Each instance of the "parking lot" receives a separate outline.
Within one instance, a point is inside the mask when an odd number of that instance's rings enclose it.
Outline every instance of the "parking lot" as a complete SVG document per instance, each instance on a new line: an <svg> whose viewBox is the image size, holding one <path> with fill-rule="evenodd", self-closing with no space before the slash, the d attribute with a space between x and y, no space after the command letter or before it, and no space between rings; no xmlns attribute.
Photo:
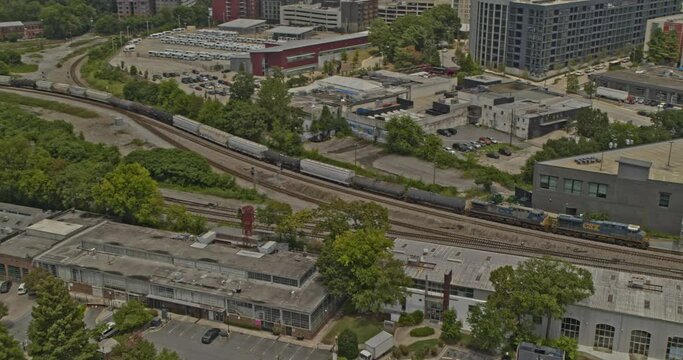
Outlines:
<svg viewBox="0 0 683 360"><path fill-rule="evenodd" d="M201 338L209 327L172 320L159 329L144 335L146 339L152 342L159 348L167 348L177 352L183 359L202 360L210 360L228 357L232 360L325 360L332 358L330 351L312 349L288 343L232 332L229 338L218 337L210 344L201 344Z"/></svg>
<svg viewBox="0 0 683 360"><path fill-rule="evenodd" d="M31 314L32 308L35 303L34 299L30 298L26 295L18 295L17 292L18 283L14 282L8 293L0 294L0 302L3 302L8 308L8 315L2 318L0 321L9 331L12 336L17 340L21 342L27 340L27 333L29 324L31 320Z"/></svg>

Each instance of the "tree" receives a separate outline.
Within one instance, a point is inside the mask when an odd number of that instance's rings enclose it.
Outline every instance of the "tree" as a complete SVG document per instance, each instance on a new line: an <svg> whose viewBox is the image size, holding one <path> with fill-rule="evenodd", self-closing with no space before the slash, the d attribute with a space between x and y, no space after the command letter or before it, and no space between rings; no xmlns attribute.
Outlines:
<svg viewBox="0 0 683 360"><path fill-rule="evenodd" d="M607 113L601 111L597 109L587 108L581 108L577 113L575 117L575 125L578 135L589 138L592 138L609 132L609 119Z"/></svg>
<svg viewBox="0 0 683 360"><path fill-rule="evenodd" d="M577 93L580 89L578 76L573 73L571 73L567 75L566 82L567 80L566 88L566 92L569 93Z"/></svg>
<svg viewBox="0 0 683 360"><path fill-rule="evenodd" d="M314 213L308 209L292 213L291 214L280 219L279 223L277 223L276 232L281 239L292 243L296 241L299 235L303 234L302 228L314 218Z"/></svg>
<svg viewBox="0 0 683 360"><path fill-rule="evenodd" d="M124 304L121 308L114 313L113 319L116 324L116 329L122 332L129 332L141 327L152 320L153 316L145 307L142 303L136 300L130 300Z"/></svg>
<svg viewBox="0 0 683 360"><path fill-rule="evenodd" d="M371 229L363 229L355 231L348 231L336 237L335 241L326 241L317 264L327 289L335 296L349 296L351 303L355 309L361 312L379 312L383 305L389 303L396 303L403 298L405 286L410 285L411 281L404 273L402 263L394 258L389 250L393 244L391 240L386 237L382 231Z"/></svg>
<svg viewBox="0 0 683 360"><path fill-rule="evenodd" d="M134 65L132 65L129 70L130 75L133 76L137 76L138 74L138 70L136 66Z"/></svg>
<svg viewBox="0 0 683 360"><path fill-rule="evenodd" d="M468 317L468 321L472 327L471 334L477 347L483 350L495 350L504 342L509 326L510 319L507 312L499 311L487 303L485 304L476 306L470 310Z"/></svg>
<svg viewBox="0 0 683 360"><path fill-rule="evenodd" d="M149 172L138 163L122 164L118 166L103 179L95 188L95 204L106 213L122 217L124 221L142 224L157 224L163 202L156 183L150 176Z"/></svg>
<svg viewBox="0 0 683 360"><path fill-rule="evenodd" d="M343 62L347 62L348 60L348 55L346 51L344 50L343 49L340 55L341 61Z"/></svg>
<svg viewBox="0 0 683 360"><path fill-rule="evenodd" d="M189 213L185 207L181 205L174 204L167 207L165 211L166 215L166 224L168 229L178 232L186 232L192 234L198 235L204 232L206 227L206 220L201 216Z"/></svg>
<svg viewBox="0 0 683 360"><path fill-rule="evenodd" d="M429 134L425 136L421 146L416 149L416 154L419 158L430 161L435 161L437 153L442 152L442 141L437 135L433 134Z"/></svg>
<svg viewBox="0 0 683 360"><path fill-rule="evenodd" d="M578 360L578 344L577 340L564 336L562 336L556 339L544 341L544 345L553 347L558 348L564 351L566 360Z"/></svg>
<svg viewBox="0 0 683 360"><path fill-rule="evenodd" d="M25 360L24 354L20 347L18 342L9 334L6 328L2 325L0 325L0 360Z"/></svg>
<svg viewBox="0 0 683 360"><path fill-rule="evenodd" d="M357 336L351 329L345 328L339 335L337 340L338 344L338 353L339 355L348 359L356 359L359 353L358 346L358 341Z"/></svg>
<svg viewBox="0 0 683 360"><path fill-rule="evenodd" d="M596 94L597 88L597 87L594 82L590 81L586 83L585 82L583 89L586 94L591 98Z"/></svg>
<svg viewBox="0 0 683 360"><path fill-rule="evenodd" d="M433 38L438 42L443 41L451 43L460 30L461 22L457 14L457 10L448 5L441 4L429 9L422 14L423 17L427 18L433 27L433 33L437 36Z"/></svg>
<svg viewBox="0 0 683 360"><path fill-rule="evenodd" d="M104 15L97 19L97 20L94 24L95 31L100 34L105 35L109 35L118 34L120 30L120 23L115 15Z"/></svg>
<svg viewBox="0 0 683 360"><path fill-rule="evenodd" d="M289 204L282 202L271 200L269 200L264 207L257 208L256 213L256 220L262 224L269 226L279 224L282 220L292 214L292 208Z"/></svg>
<svg viewBox="0 0 683 360"><path fill-rule="evenodd" d="M205 101L199 112L196 120L202 123L208 124L212 123L214 118L221 115L225 110L225 106L219 101L214 99L210 99Z"/></svg>
<svg viewBox="0 0 683 360"><path fill-rule="evenodd" d="M290 107L291 95L288 91L283 73L279 68L275 68L272 75L262 81L257 103L266 113L268 129L273 130L271 135L276 135L280 131L286 131L293 132L297 134L300 132L302 123L295 112Z"/></svg>
<svg viewBox="0 0 683 360"><path fill-rule="evenodd" d="M22 279L26 286L30 291L34 291L39 294L43 282L51 278L53 276L44 269L39 267L35 267L30 270L28 274Z"/></svg>
<svg viewBox="0 0 683 360"><path fill-rule="evenodd" d="M83 322L84 309L71 297L65 283L60 278L50 277L41 282L37 300L37 306L33 306L32 318L28 331L28 337L30 341L28 352L32 359L41 360L71 359L78 360L88 360L96 358L96 345L89 342L89 333Z"/></svg>
<svg viewBox="0 0 683 360"><path fill-rule="evenodd" d="M214 124L217 128L247 139L258 142L262 140L263 135L267 128L267 124L265 120L268 116L268 110L262 108L248 101L230 101L221 116L215 116L213 121L208 124Z"/></svg>
<svg viewBox="0 0 683 360"><path fill-rule="evenodd" d="M254 80L253 75L246 72L242 66L233 79L233 83L230 89L230 100L245 101L251 101L251 98L255 91L255 84Z"/></svg>
<svg viewBox="0 0 683 360"><path fill-rule="evenodd" d="M453 343L459 340L461 336L462 323L457 320L457 316L455 310L450 309L443 312L442 323L442 329L441 337L445 342Z"/></svg>
<svg viewBox="0 0 683 360"><path fill-rule="evenodd" d="M10 75L10 68L5 62L1 61L0 62L0 75Z"/></svg>
<svg viewBox="0 0 683 360"><path fill-rule="evenodd" d="M408 155L413 154L416 149L422 146L424 139L424 133L421 127L413 120L407 116L398 116L390 119L386 124L385 128L387 132L386 140L389 151L395 153L403 155Z"/></svg>
<svg viewBox="0 0 683 360"><path fill-rule="evenodd" d="M680 57L678 40L676 31L671 31L665 32L660 28L656 28L652 33L648 46L647 57L649 61L656 64L673 66L677 63Z"/></svg>
<svg viewBox="0 0 683 360"><path fill-rule="evenodd" d="M396 49L398 45L397 39L393 33L391 27L383 21L378 19L371 24L369 31L368 40L373 46L378 48L380 52L389 62L393 62Z"/></svg>
<svg viewBox="0 0 683 360"><path fill-rule="evenodd" d="M164 348L157 356L155 360L181 360L180 356L177 353Z"/></svg>
<svg viewBox="0 0 683 360"><path fill-rule="evenodd" d="M389 228L388 210L384 207L373 202L359 201L354 201L348 202L335 197L331 202L320 205L315 211L316 223L316 232L321 233L328 233L328 239L333 240L339 235L350 230L371 229L386 232Z"/></svg>
<svg viewBox="0 0 683 360"><path fill-rule="evenodd" d="M352 60L352 67L355 69L360 63L360 53L358 49L357 48L354 52L354 54Z"/></svg>
<svg viewBox="0 0 683 360"><path fill-rule="evenodd" d="M111 356L111 360L153 360L157 359L155 345L144 339L139 334L134 334L126 339L124 342L117 345L112 349Z"/></svg>

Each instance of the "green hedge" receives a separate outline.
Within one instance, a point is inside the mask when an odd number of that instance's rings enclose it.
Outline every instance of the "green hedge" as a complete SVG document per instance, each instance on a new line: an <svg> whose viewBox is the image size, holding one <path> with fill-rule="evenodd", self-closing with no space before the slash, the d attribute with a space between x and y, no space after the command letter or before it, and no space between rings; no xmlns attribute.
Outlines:
<svg viewBox="0 0 683 360"><path fill-rule="evenodd" d="M424 337L432 335L436 332L433 328L424 326L426 327L421 327L413 329L410 332L410 336L413 337Z"/></svg>

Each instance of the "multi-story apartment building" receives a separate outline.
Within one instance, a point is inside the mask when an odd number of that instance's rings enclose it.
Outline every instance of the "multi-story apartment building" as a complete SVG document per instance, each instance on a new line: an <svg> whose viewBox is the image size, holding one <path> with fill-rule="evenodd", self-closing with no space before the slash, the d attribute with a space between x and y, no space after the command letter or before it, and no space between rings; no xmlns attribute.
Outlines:
<svg viewBox="0 0 683 360"><path fill-rule="evenodd" d="M377 0L342 0L340 3L342 27L343 32L358 32L367 30L373 21L377 18L378 6Z"/></svg>
<svg viewBox="0 0 683 360"><path fill-rule="evenodd" d="M117 11L119 19L120 18L132 16L150 16L155 14L156 0L116 0L117 7Z"/></svg>
<svg viewBox="0 0 683 360"><path fill-rule="evenodd" d="M212 15L215 22L220 23L242 18L256 19L261 17L261 12L260 8L261 2L260 0L212 0Z"/></svg>
<svg viewBox="0 0 683 360"><path fill-rule="evenodd" d="M579 63L595 58L622 53L626 54L631 47L641 45L645 37L646 23L648 19L674 14L679 11L679 2L675 0L572 0L568 1L550 0L472 0L470 19L470 50L474 58L482 65L493 68L505 67L510 73L521 73L526 70L531 78L543 78L561 71L573 63Z"/></svg>

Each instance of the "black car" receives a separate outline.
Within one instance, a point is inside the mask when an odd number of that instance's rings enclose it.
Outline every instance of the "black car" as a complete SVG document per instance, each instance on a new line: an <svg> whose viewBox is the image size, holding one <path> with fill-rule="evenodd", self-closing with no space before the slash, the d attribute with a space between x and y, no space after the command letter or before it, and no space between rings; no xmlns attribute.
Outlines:
<svg viewBox="0 0 683 360"><path fill-rule="evenodd" d="M12 282L8 280L6 281L0 282L0 293L8 293L12 285Z"/></svg>
<svg viewBox="0 0 683 360"><path fill-rule="evenodd" d="M487 157L495 159L499 159L500 158L500 154L499 156L498 154L494 152L491 152L486 154Z"/></svg>
<svg viewBox="0 0 683 360"><path fill-rule="evenodd" d="M511 156L511 151L507 148L500 148L498 152L502 155L507 156Z"/></svg>
<svg viewBox="0 0 683 360"><path fill-rule="evenodd" d="M450 132L451 135L456 135L457 133L457 129L453 128L448 128L444 130L448 130L446 131Z"/></svg>
<svg viewBox="0 0 683 360"><path fill-rule="evenodd" d="M201 342L205 344L209 344L213 342L219 335L220 333L220 329L216 328L212 328L208 330L207 330L203 336L201 340Z"/></svg>
<svg viewBox="0 0 683 360"><path fill-rule="evenodd" d="M436 131L438 135L447 136L451 136L451 133L445 129L439 129Z"/></svg>

